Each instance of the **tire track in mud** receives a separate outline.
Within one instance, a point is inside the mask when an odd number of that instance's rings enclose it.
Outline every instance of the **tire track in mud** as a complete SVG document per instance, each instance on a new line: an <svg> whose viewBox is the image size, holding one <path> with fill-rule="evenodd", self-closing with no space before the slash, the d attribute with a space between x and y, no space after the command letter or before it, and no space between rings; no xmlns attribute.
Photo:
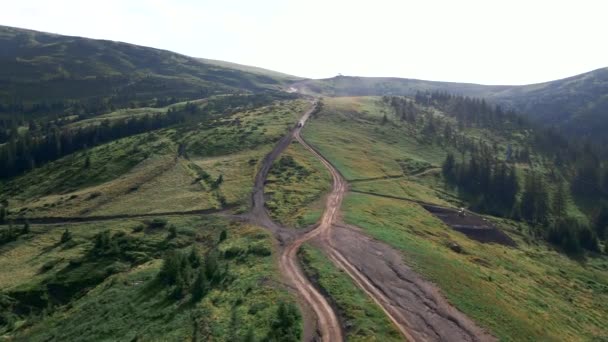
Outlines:
<svg viewBox="0 0 608 342"><path fill-rule="evenodd" d="M394 310L390 305L390 300L384 296L381 292L372 285L366 277L339 252L334 248L331 236L331 227L336 219L336 215L341 206L342 200L347 189L347 184L345 180L333 165L327 160L301 137L299 129L294 134L296 140L304 147L312 153L330 172L332 176L333 182L332 190L327 199L326 207L319 225L313 232L318 235L325 251L326 251L330 260L349 275L356 284L360 288L379 306L407 340L414 341L414 337L410 334L406 326L400 323L399 318Z"/></svg>

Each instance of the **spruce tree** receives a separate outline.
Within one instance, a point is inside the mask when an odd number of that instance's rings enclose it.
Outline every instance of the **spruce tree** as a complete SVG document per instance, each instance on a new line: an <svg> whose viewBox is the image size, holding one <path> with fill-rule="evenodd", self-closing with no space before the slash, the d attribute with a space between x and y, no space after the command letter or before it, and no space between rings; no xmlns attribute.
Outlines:
<svg viewBox="0 0 608 342"><path fill-rule="evenodd" d="M566 210L567 196L564 185L562 181L558 181L557 188L552 200L552 204L551 207L553 216L558 219L562 218L566 215Z"/></svg>
<svg viewBox="0 0 608 342"><path fill-rule="evenodd" d="M448 182L450 182L454 181L455 175L455 160L454 156L451 152L449 153L448 153L444 162L442 166L442 171L443 175Z"/></svg>
<svg viewBox="0 0 608 342"><path fill-rule="evenodd" d="M23 226L21 232L21 234L29 234L30 232L30 225L28 221L26 219L26 221Z"/></svg>
<svg viewBox="0 0 608 342"><path fill-rule="evenodd" d="M227 232L225 229L220 233L219 240L220 243L224 241L225 239L226 241L227 236Z"/></svg>
<svg viewBox="0 0 608 342"><path fill-rule="evenodd" d="M209 289L209 284L206 277L204 269L200 268L199 269L192 287L192 298L194 302L201 300L207 293Z"/></svg>
<svg viewBox="0 0 608 342"><path fill-rule="evenodd" d="M193 267L191 268L197 268L201 265L202 259L201 261L201 257L196 247L194 246L193 245L190 253L188 257L190 265Z"/></svg>

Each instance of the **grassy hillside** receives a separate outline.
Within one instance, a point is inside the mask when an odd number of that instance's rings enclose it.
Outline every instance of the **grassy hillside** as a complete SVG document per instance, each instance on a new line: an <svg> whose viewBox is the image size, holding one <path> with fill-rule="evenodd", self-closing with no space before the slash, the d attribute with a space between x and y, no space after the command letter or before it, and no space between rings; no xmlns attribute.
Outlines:
<svg viewBox="0 0 608 342"><path fill-rule="evenodd" d="M132 220L50 227L32 226L29 234L20 236L18 240L0 247L2 270L0 285L2 296L1 334L21 340L36 341L50 340L77 340L85 336L89 339L133 340L179 340L192 339L213 340L240 339L251 333L258 339L267 336L280 302L291 303L292 299L279 284L279 274L272 257L274 250L270 235L263 229L230 222L222 218L186 216L146 222ZM193 249L204 262L199 267L207 267L205 261L215 254L222 272L227 272L217 284L210 283L208 291L202 299L192 299L189 289L183 297L176 299L171 286L165 285L159 277L164 257L173 251L179 251L189 256ZM107 231L114 246L108 250L100 249L97 236ZM72 238L62 243L62 234L68 229ZM176 227L176 236L171 238L171 226ZM227 238L218 241L224 230ZM167 223L161 226L153 222Z"/></svg>
<svg viewBox="0 0 608 342"><path fill-rule="evenodd" d="M333 78L313 80L314 79L295 82L292 86L301 92L306 94L342 97L347 96L372 96L395 95L413 95L418 91L446 91L452 93L473 96L488 96L497 91L508 89L508 86L488 86L476 84L431 81L413 79L382 77L338 76Z"/></svg>
<svg viewBox="0 0 608 342"><path fill-rule="evenodd" d="M0 197L9 214L0 230L0 335L19 340L76 340L81 337L118 340L243 340L250 337L259 340L278 334L275 325L283 323L285 309L291 317L281 331L297 336L302 330L300 317L293 298L280 281L272 237L263 229L220 216L200 215L203 210L236 208L235 212L247 210L254 176L262 158L298 119L310 102L301 100L271 101L262 105L235 100L231 106L215 106L212 101L202 101L186 105L191 112L185 122L118 139L70 154L0 183ZM60 217L65 221L94 215L96 222L47 225L13 224L12 219ZM179 261L179 275L170 280L165 276L177 253L186 254L188 262ZM197 278L205 272L204 295L197 295ZM104 119L97 118L75 127L103 125ZM201 260L199 266L190 256L193 249ZM138 111L130 110L118 115L139 116ZM207 106L216 107L205 113ZM209 266L215 270L207 275Z"/></svg>
<svg viewBox="0 0 608 342"><path fill-rule="evenodd" d="M266 69L253 66L224 61L211 59L201 58L197 58L202 62L206 64L216 65L221 67L244 71L250 73L271 77L283 82L292 82L304 79L301 77L295 76L271 70Z"/></svg>
<svg viewBox="0 0 608 342"><path fill-rule="evenodd" d="M247 205L257 166L263 156L297 119L308 105L306 101L278 101L266 106L249 109L232 109L209 120L189 122L171 127L120 139L64 157L17 177L0 182L0 198L7 200L12 217L87 216L127 214L139 214L210 209L233 205Z"/></svg>
<svg viewBox="0 0 608 342"><path fill-rule="evenodd" d="M590 252L587 258L571 259L553 247L533 237L534 228L520 222L490 217L499 227L516 241L518 246L514 248L476 242L453 230L420 206L409 201L382 197L386 195L458 207L467 198L446 184L439 169L446 154L454 148L422 134L425 125L419 121L414 124L397 119L380 97L328 98L323 100L323 110L308 123L303 136L319 149L351 183L350 191L343 205L344 220L360 227L369 235L394 247L403 253L404 261L425 277L437 284L451 303L503 340L587 340L607 337L608 333L602 319L607 315L608 257ZM468 134L497 145L498 155L503 156L508 142L527 141L520 132L500 133L477 128L466 128ZM547 162L541 152L533 153L533 163L516 163L517 171L525 174L530 167L543 171ZM448 246L455 243L463 248L460 254ZM580 213L574 202L568 202L569 210ZM426 108L437 115L442 115L436 108ZM381 196L364 194L356 191L372 192Z"/></svg>
<svg viewBox="0 0 608 342"><path fill-rule="evenodd" d="M118 105L134 102L149 102L159 98L191 99L205 97L211 94L250 91L258 92L281 88L283 79L275 75L270 76L205 62L198 59L163 50L117 42L56 35L11 27L0 26L0 102L4 105L17 103L32 104L49 104L71 100L90 102L110 101Z"/></svg>

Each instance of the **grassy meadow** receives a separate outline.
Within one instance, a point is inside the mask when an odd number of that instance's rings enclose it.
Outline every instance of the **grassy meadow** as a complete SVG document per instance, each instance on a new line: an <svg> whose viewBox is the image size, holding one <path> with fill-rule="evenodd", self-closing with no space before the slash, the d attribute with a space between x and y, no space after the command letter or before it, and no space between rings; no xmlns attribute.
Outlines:
<svg viewBox="0 0 608 342"><path fill-rule="evenodd" d="M10 329L2 332L19 340L38 341L49 340L76 340L86 335L88 339L130 340L135 339L160 341L165 340L220 340L244 338L248 333L259 339L267 335L280 302L294 302L279 280L278 269L274 261L274 248L271 235L263 229L215 217L176 216L167 218L166 226L158 227L139 220L126 220L50 227L32 226L30 234L20 236L18 240L2 246L0 250L5 257L0 260L2 270L8 270L0 275L0 292L20 299L20 304L36 305L35 296L41 291L49 291L50 302L59 301L59 295L52 292L60 285L75 292L66 305L56 307L52 304L24 317L2 317L11 321ZM189 296L177 301L170 297L170 289L158 280L163 255L172 250L181 250L188 254L194 246L204 258L213 248L219 252L219 265L230 275L223 283L212 288L200 302L193 302ZM134 243L125 256L88 258L95 244L95 235L106 230L110 231L112 236L125 236ZM71 241L61 244L61 236L67 228L72 235ZM170 226L176 227L176 237L170 237ZM226 231L226 240L219 240L222 231Z"/></svg>
<svg viewBox="0 0 608 342"><path fill-rule="evenodd" d="M265 191L267 198L266 205L272 218L289 227L305 227L315 223L319 220L324 208L322 197L331 187L331 176L325 167L308 151L294 140L292 143L273 165L270 170Z"/></svg>

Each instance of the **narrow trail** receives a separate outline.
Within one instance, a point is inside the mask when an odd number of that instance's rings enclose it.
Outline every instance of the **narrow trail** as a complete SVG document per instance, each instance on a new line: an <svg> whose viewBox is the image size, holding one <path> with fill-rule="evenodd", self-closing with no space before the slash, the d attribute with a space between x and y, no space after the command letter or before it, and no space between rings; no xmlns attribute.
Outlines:
<svg viewBox="0 0 608 342"><path fill-rule="evenodd" d="M392 306L390 300L378 289L353 265L337 250L334 247L331 232L331 227L336 221L338 212L347 189L347 184L345 180L333 165L302 138L300 134L300 130L295 131L295 138L299 143L313 154L330 172L332 176L333 182L332 190L327 199L326 207L319 225L316 230L312 231L311 237L318 235L328 254L330 260L349 275L358 286L379 306L407 340L414 341L414 337L410 334L406 326L402 323L404 320Z"/></svg>
<svg viewBox="0 0 608 342"><path fill-rule="evenodd" d="M176 211L152 213L134 214L97 215L91 216L83 216L61 217L57 216L41 217L21 217L11 218L10 222L14 224L22 224L26 222L39 225L54 225L71 224L97 222L109 221L121 219L141 219L151 217L176 216L188 216L199 215L220 214L228 212L238 206L233 204L234 205L228 205L218 209L213 208L207 209L202 209L186 211Z"/></svg>
<svg viewBox="0 0 608 342"><path fill-rule="evenodd" d="M274 161L289 145L294 138L298 138L302 127L317 106L314 102L310 109L304 114L295 128L278 142L270 153L264 159L256 177L252 197L252 210L250 214L250 220L271 230L284 248L279 258L279 267L284 277L298 293L301 299L313 312L316 317L317 329L322 341L332 342L344 340L340 323L336 314L327 300L312 284L305 276L298 262L297 253L302 244L314 238L321 233L321 229L314 229L296 238L297 232L292 229L286 229L273 222L264 206L264 185L269 171Z"/></svg>

